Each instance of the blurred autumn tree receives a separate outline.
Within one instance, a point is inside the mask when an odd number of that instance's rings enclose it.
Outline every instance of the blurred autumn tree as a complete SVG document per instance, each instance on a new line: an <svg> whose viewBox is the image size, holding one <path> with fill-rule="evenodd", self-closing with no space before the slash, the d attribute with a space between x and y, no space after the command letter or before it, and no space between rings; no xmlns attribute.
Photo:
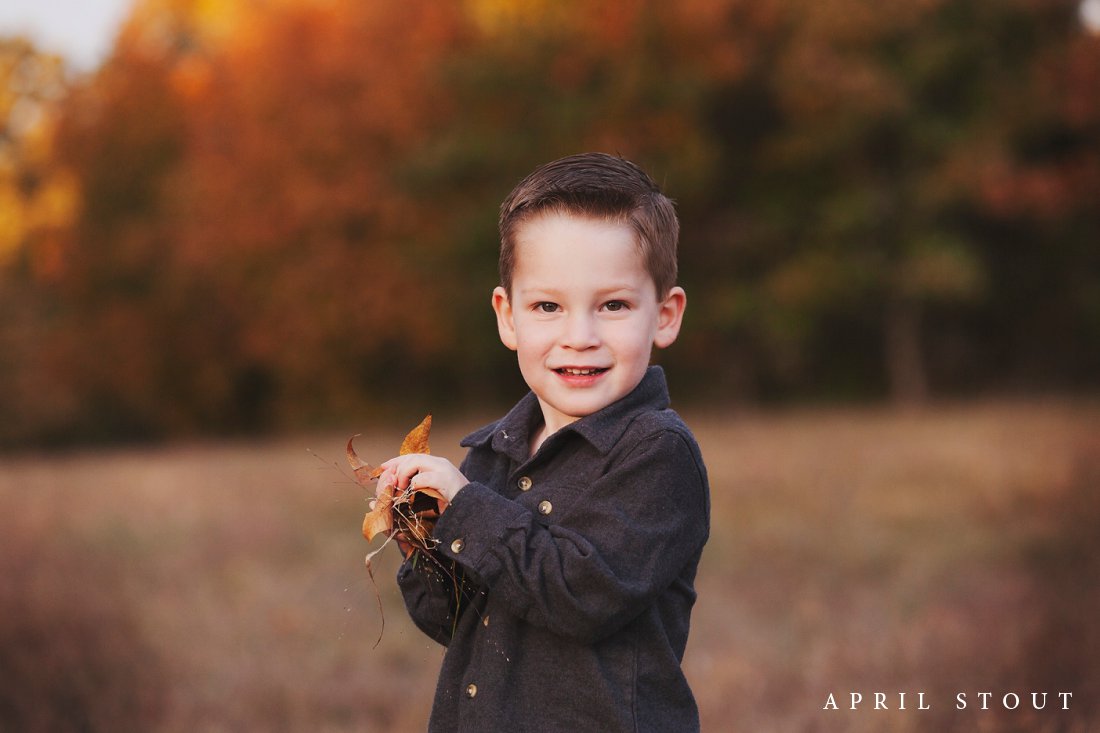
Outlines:
<svg viewBox="0 0 1100 733"><path fill-rule="evenodd" d="M54 148L59 104L69 90L61 58L38 52L26 39L0 39L0 316L0 416L0 444L32 438L40 426L54 419L61 420L68 410L63 388L44 377L55 330L48 294L39 284L55 276L60 266L62 238L70 230L79 202L77 178L59 161Z"/></svg>
<svg viewBox="0 0 1100 733"><path fill-rule="evenodd" d="M1100 216L1095 205L1100 193L1100 39L1081 28L1073 0L923 0L870 6L861 0L605 0L465 0L461 3L270 0L228 7L204 0L146 0L138 4L107 64L67 92L41 75L13 88L61 102L42 142L8 134L0 191L10 210L0 232L5 303L34 314L0 330L6 345L0 403L26 418L0 440L130 437L301 426L338 418L362 420L365 411L402 400L419 404L509 402L521 389L511 357L497 342L486 300L495 280L495 209L512 184L539 162L588 148L620 153L647 166L679 204L683 221L682 278L692 300L682 341L660 358L693 379L677 395L715 400L892 396L902 403L979 387L1095 387L1100 369Z"/></svg>
<svg viewBox="0 0 1100 733"><path fill-rule="evenodd" d="M444 98L424 92L439 55L455 42L454 14L429 2L384 5L353 3L274 3L233 13L203 2L151 2L140 5L120 37L114 56L91 83L73 94L60 156L78 172L87 194L69 249L60 285L71 326L64 336L68 370L58 378L73 381L84 398L85 432L132 436L301 424L321 415L360 413L394 385L416 380L438 353L443 338L430 285L419 281L417 235L428 223L390 183L394 165L430 130Z"/></svg>

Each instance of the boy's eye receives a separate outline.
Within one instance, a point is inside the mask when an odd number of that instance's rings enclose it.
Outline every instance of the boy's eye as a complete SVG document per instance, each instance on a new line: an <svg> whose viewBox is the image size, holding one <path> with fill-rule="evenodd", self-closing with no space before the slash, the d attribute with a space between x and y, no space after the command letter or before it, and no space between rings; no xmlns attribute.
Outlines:
<svg viewBox="0 0 1100 733"><path fill-rule="evenodd" d="M551 313L556 312L559 308L558 304L550 302L541 302L536 304L536 310L546 313Z"/></svg>
<svg viewBox="0 0 1100 733"><path fill-rule="evenodd" d="M613 312L617 312L625 309L629 306L623 301L617 300L607 302L604 307L608 311Z"/></svg>

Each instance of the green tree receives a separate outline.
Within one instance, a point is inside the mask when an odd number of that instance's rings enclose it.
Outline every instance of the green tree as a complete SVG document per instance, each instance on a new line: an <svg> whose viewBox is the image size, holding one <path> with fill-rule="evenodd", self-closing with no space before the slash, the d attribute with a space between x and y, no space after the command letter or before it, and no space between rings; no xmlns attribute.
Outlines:
<svg viewBox="0 0 1100 733"><path fill-rule="evenodd" d="M842 376L828 373L830 360L853 380L866 376L857 354L877 344L889 393L900 403L922 402L928 394L929 312L978 307L1011 283L994 282L998 230L984 198L982 176L999 162L1014 159L1032 111L1024 107L1043 83L1034 72L1082 32L1070 22L1072 4L959 0L870 6L856 0L828 3L786 2L783 19L765 42L753 75L718 90L713 104L715 129L730 129L730 118L748 117L751 149L734 140L724 153L730 164L729 189L738 197L732 207L713 200L701 214L713 222L735 222L736 232L711 225L710 237L738 240L730 267L746 270L752 281L733 273L736 285L717 299L715 310L770 358L771 368L787 385L845 389Z"/></svg>
<svg viewBox="0 0 1100 733"><path fill-rule="evenodd" d="M398 179L413 200L439 217L439 227L427 238L445 269L469 271L470 277L441 279L437 285L459 315L453 322L464 338L454 346L453 388L465 401L499 400L522 389L511 355L500 346L487 304L496 276L498 206L513 185L540 163L580 151L599 150L620 154L642 163L677 198L697 197L712 177L722 142L702 125L700 101L716 75L739 74L720 62L724 40L716 36L709 16L697 13L706 3L673 4L622 0L607 3L475 0L467 4L472 27L467 41L443 60L441 73L455 103L445 110L445 121L399 169Z"/></svg>

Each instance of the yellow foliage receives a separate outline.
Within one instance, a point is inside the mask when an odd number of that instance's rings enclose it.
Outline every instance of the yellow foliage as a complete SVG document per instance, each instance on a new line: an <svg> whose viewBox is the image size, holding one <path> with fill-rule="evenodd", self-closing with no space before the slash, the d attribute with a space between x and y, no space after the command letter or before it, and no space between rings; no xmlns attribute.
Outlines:
<svg viewBox="0 0 1100 733"><path fill-rule="evenodd" d="M551 0L468 0L467 12L478 28L491 36L528 27L538 28L548 25L560 25L568 22L570 15L570 3Z"/></svg>
<svg viewBox="0 0 1100 733"><path fill-rule="evenodd" d="M55 157L56 112L55 103L65 92L64 71L60 58L37 52L29 43L16 40L0 43L0 120L4 121L6 135L0 137L0 266L9 261L23 248L47 234L68 227L72 222L78 205L77 184L73 176L59 166Z"/></svg>

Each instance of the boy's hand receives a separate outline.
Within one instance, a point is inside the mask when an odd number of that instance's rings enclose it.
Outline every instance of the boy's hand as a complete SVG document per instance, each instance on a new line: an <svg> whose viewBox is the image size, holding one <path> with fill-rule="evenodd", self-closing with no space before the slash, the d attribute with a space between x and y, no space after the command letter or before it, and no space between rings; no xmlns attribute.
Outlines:
<svg viewBox="0 0 1100 733"><path fill-rule="evenodd" d="M425 454L406 454L392 459L381 464L382 473L379 477L377 487L392 485L402 491L410 487L414 490L429 488L437 490L449 502L453 501L455 495L470 482L447 458Z"/></svg>
<svg viewBox="0 0 1100 733"><path fill-rule="evenodd" d="M448 460L424 454L407 454L390 460L380 466L381 472L375 485L376 497L381 497L388 489L395 488L399 493L411 487L413 491L428 488L439 492L448 503L469 482L459 470ZM407 560L413 553L416 543L395 525L392 536ZM370 509L374 512L378 499L370 501Z"/></svg>

